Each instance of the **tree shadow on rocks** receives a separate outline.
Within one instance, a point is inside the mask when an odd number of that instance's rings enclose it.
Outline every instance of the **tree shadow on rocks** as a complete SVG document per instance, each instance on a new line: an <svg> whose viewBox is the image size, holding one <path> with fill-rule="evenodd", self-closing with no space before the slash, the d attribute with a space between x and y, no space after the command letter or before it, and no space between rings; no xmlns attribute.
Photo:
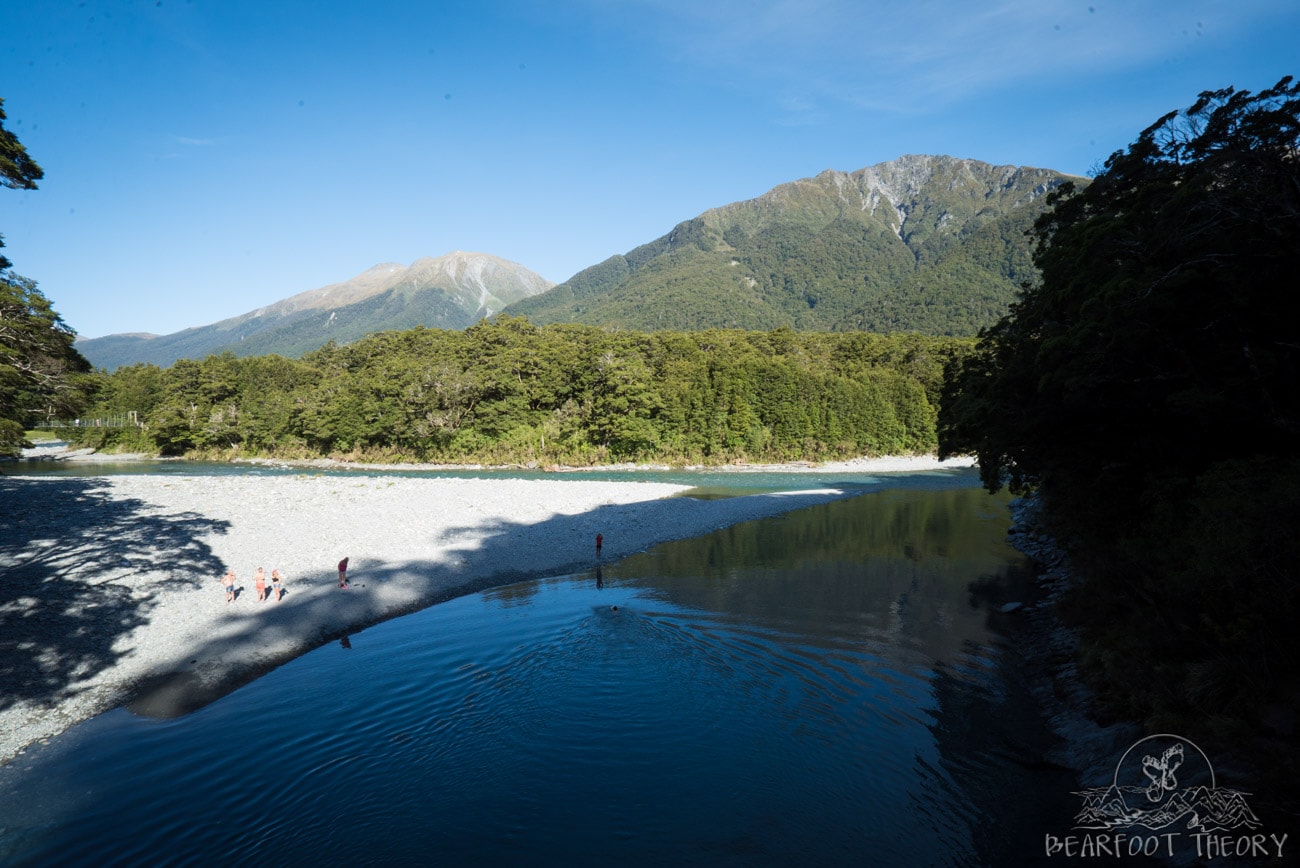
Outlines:
<svg viewBox="0 0 1300 868"><path fill-rule="evenodd" d="M148 621L162 588L180 583L196 586L206 577L218 574L222 566L202 539L211 533L225 533L229 524L192 513L159 514L151 505L138 499L113 497L110 483L98 478L32 479L0 477L0 615L0 711L22 700L51 701L65 696L73 685L113 665L122 654L112 648L118 639Z"/></svg>
<svg viewBox="0 0 1300 868"><path fill-rule="evenodd" d="M530 579L566 575L591 569L598 563L594 543L596 532L604 533L603 557L608 563L667 541L710 533L719 528L787 512L827 501L827 493L762 495L728 501L665 498L624 504L605 504L577 514L557 514L537 522L496 519L440 529L425 540L432 557L386 561L352 547L351 590L335 590L332 568L317 574L315 590L289 580L290 595L282 602L257 609L255 617L240 619L199 644L179 651L177 660L217 662L198 671L183 663L171 669L163 668L136 684L128 710L151 717L170 718L188 714L305 652L356 634L368 627L453 598Z"/></svg>

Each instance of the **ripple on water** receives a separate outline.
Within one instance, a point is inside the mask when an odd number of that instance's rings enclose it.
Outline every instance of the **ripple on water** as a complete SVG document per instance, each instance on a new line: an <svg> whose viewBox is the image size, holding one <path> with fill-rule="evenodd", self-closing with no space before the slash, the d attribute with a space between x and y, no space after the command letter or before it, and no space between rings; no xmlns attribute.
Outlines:
<svg viewBox="0 0 1300 868"><path fill-rule="evenodd" d="M1007 731L1025 724L1000 676L1000 660L962 580L927 579L910 560L900 570L833 577L822 596L808 592L816 578L794 567L799 594L757 573L646 578L608 567L602 591L587 576L524 583L501 593L464 597L353 635L349 647L328 645L183 718L159 722L116 711L77 728L61 746L26 760L25 770L0 770L0 860L20 864L163 864L223 860L262 864L366 862L546 862L552 864L771 864L872 862L922 864L981 861L973 849L1005 798ZM898 616L900 592L912 607Z"/></svg>

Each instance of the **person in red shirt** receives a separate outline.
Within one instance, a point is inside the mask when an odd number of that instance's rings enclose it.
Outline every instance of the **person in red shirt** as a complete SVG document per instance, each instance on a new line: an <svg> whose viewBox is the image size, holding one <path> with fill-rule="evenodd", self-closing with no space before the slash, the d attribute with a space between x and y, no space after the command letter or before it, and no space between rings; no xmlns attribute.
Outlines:
<svg viewBox="0 0 1300 868"><path fill-rule="evenodd" d="M339 587L344 589L349 588L346 575L349 558L345 557L338 563L339 581Z"/></svg>

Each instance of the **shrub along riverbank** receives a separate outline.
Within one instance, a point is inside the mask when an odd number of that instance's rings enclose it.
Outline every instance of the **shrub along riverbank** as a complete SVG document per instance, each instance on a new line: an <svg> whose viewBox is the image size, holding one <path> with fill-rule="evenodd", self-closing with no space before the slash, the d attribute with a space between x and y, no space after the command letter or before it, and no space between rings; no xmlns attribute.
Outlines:
<svg viewBox="0 0 1300 868"><path fill-rule="evenodd" d="M974 340L906 335L732 331L638 333L575 325L534 326L522 318L503 317L458 332L423 329L375 334L347 346L328 345L297 360L271 356L241 358L226 354L160 367L137 364L104 376L89 417L134 412L142 427L81 429L73 437L82 446L194 456L338 457L389 461L590 464L637 460L683 463L812 460L933 451L937 448L936 416L945 365L969 352Z"/></svg>

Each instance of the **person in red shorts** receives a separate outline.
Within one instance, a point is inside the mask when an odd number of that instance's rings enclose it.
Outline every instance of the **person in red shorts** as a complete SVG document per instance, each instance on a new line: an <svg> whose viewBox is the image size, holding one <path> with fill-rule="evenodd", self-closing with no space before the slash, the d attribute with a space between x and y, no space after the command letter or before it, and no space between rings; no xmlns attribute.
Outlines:
<svg viewBox="0 0 1300 868"><path fill-rule="evenodd" d="M338 563L339 581L339 588L346 589L349 587L346 574L348 565L349 558L345 557Z"/></svg>
<svg viewBox="0 0 1300 868"><path fill-rule="evenodd" d="M259 566L255 573L255 591L259 602L264 602L267 597L267 586L266 579L263 568Z"/></svg>

